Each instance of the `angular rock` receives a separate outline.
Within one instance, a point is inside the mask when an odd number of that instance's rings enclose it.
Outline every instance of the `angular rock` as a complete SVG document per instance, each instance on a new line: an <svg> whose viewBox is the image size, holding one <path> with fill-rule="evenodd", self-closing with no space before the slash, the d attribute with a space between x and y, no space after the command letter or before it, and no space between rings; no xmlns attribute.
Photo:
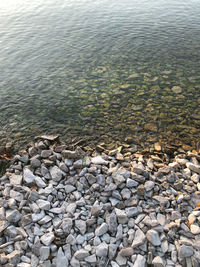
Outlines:
<svg viewBox="0 0 200 267"><path fill-rule="evenodd" d="M95 231L95 235L97 236L101 236L107 232L108 231L108 227L107 223L104 223L100 225Z"/></svg>
<svg viewBox="0 0 200 267"><path fill-rule="evenodd" d="M32 172L31 170L26 167L25 167L23 171L23 179L27 185L31 185L35 183L35 176Z"/></svg>
<svg viewBox="0 0 200 267"><path fill-rule="evenodd" d="M50 175L51 173L52 180L58 182L62 179L63 173L57 166L53 166L50 170Z"/></svg>
<svg viewBox="0 0 200 267"><path fill-rule="evenodd" d="M148 230L146 234L147 239L155 246L160 246L161 244L161 242L158 232L157 232L154 230Z"/></svg>

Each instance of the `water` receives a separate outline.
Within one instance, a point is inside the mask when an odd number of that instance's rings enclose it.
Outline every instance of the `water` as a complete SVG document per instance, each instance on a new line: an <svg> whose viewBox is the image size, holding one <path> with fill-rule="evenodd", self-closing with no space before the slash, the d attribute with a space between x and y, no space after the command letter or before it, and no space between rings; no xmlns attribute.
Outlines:
<svg viewBox="0 0 200 267"><path fill-rule="evenodd" d="M0 123L1 128L0 133L2 144L14 140L19 143L28 141L32 136L44 133L59 133L64 137L69 139L77 136L81 137L89 137L97 142L103 141L110 142L118 140L122 142L126 137L132 137L135 143L153 142L157 140L174 144L184 144L196 146L200 136L200 77L199 73L200 65L200 2L196 0L168 0L118 0L48 0L44 1L2 0L0 4L0 105L1 118ZM175 86L182 87L176 92L171 89Z"/></svg>

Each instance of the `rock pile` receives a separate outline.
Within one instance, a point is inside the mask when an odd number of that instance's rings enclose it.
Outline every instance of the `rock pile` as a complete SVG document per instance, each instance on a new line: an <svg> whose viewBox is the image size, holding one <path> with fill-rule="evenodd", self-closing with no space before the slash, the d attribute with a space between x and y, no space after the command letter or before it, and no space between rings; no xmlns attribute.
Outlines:
<svg viewBox="0 0 200 267"><path fill-rule="evenodd" d="M200 170L200 156L189 152L177 155L171 163L165 164L159 156L150 156L146 158L140 154L128 152L124 154L116 149L107 153L88 155L79 147L74 151L67 150L65 145L53 145L47 140L40 141L20 154L15 156L14 161L5 174L0 179L0 266L13 267L35 267L40 266L48 267L109 266L113 267L124 266L142 267L149 266L161 267L182 266L200 266Z"/></svg>

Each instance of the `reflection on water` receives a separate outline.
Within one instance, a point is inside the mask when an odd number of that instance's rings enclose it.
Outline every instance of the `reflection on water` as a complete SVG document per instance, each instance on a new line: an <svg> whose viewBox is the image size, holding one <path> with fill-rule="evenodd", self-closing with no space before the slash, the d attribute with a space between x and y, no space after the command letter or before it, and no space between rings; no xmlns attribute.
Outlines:
<svg viewBox="0 0 200 267"><path fill-rule="evenodd" d="M8 0L0 2L0 64L1 68L0 83L0 96L1 128L0 133L2 143L8 142L8 139L22 140L41 133L60 133L65 137L90 136L99 141L123 140L127 137L132 137L135 142L142 143L147 141L164 140L170 143L183 143L195 145L199 140L200 116L200 77L199 73L200 61L200 2L195 0L190 1L166 0L121 1L107 0L84 0L70 1L52 0L42 1Z"/></svg>

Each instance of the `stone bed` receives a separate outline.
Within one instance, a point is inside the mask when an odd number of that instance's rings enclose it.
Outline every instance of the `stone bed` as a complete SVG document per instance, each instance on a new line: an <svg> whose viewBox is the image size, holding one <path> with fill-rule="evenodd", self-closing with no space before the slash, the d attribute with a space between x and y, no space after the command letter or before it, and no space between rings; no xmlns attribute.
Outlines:
<svg viewBox="0 0 200 267"><path fill-rule="evenodd" d="M200 169L200 155L190 152L178 154L171 162L167 163L159 155L150 155L146 157L140 153L124 152L122 148L98 154L96 152L86 153L79 147L74 151L68 150L66 145L53 144L48 138L44 138L14 157L12 164L0 180L0 266L13 267L33 267L42 266L46 267L85 266L110 266L114 267L123 266L143 267L148 266L163 267L200 266Z"/></svg>

